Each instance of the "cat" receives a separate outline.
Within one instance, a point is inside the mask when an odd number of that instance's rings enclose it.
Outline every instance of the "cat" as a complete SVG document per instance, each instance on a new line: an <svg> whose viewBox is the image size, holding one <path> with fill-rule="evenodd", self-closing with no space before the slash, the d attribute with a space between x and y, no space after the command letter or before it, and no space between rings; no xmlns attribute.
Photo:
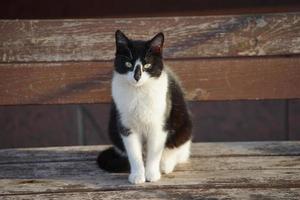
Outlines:
<svg viewBox="0 0 300 200"><path fill-rule="evenodd" d="M147 181L152 182L159 180L161 176L161 172L167 174L173 171L177 163L182 163L188 160L190 153L192 126L189 111L187 107L181 87L175 76L163 63L163 58L162 53L164 41L164 33L159 33L148 41L132 40L119 30L115 32L116 46L116 51L114 63L114 69L112 81L112 99L109 126L109 136L114 146L100 153L97 159L99 167L110 172L123 172L130 171L128 179L130 183L137 184ZM144 146L146 147L145 166L144 164L143 153Z"/></svg>

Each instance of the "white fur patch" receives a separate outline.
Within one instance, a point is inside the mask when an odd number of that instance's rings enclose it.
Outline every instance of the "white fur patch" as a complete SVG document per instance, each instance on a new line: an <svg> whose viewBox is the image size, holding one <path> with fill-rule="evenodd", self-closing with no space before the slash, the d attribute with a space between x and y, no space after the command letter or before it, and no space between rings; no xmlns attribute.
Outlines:
<svg viewBox="0 0 300 200"><path fill-rule="evenodd" d="M190 152L191 140L188 141L182 145L180 147L171 149L165 148L161 159L161 171L166 174L173 172L173 171L175 167L178 163L184 163L188 161L190 154Z"/></svg>
<svg viewBox="0 0 300 200"><path fill-rule="evenodd" d="M143 65L139 57L135 62L134 69L134 71L139 64L142 68L143 66Z"/></svg>
<svg viewBox="0 0 300 200"><path fill-rule="evenodd" d="M163 126L164 118L166 107L166 102L168 86L168 79L167 74L163 71L160 77L156 78L150 78L142 84L139 88L131 84L128 80L126 74L124 75L115 72L113 76L112 83L112 94L114 101L121 116L121 121L124 126L131 129L135 130L137 133L146 135L150 127L157 126L161 128Z"/></svg>
<svg viewBox="0 0 300 200"><path fill-rule="evenodd" d="M124 75L114 72L112 83L112 93L113 99L120 114L120 119L123 125L131 130L131 135L122 137L131 166L131 173L128 180L133 183L140 183L142 179L141 172L144 171L144 167L140 165L142 152L141 147L143 143L143 139L147 141L147 153L145 177L147 181L157 181L160 177L160 163L161 157L164 147L167 134L162 127L164 127L165 115L167 105L168 77L164 70L159 78L146 77L146 73L142 73L142 84L138 86L132 83L130 72Z"/></svg>
<svg viewBox="0 0 300 200"><path fill-rule="evenodd" d="M134 132L133 132L128 136L122 136L122 138L125 148L127 152L129 161L130 163L131 171L128 179L130 183L137 184L145 182L145 172L142 155L142 150L141 135L139 135Z"/></svg>

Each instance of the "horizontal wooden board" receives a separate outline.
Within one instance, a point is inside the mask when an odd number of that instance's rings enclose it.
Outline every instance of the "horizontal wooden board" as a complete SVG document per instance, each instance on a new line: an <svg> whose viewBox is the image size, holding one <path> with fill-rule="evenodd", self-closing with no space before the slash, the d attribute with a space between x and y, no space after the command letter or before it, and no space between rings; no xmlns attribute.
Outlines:
<svg viewBox="0 0 300 200"><path fill-rule="evenodd" d="M300 192L299 188L284 188L280 189L276 188L266 188L268 189L260 188L240 188L224 189L220 188L216 189L211 189L195 188L193 189L155 189L155 191L149 190L138 190L116 191L83 192L56 193L40 194L14 195L2 196L1 199L4 200L28 200L37 199L42 200L46 199L57 200L67 200L71 199L76 200L91 200L89 199L98 200L126 199L130 200L134 199L135 200L152 200L179 199L183 200L200 199L208 199L212 200L223 199L230 199L234 200L247 199L253 199L257 200L261 199L284 200L297 200L300 196Z"/></svg>
<svg viewBox="0 0 300 200"><path fill-rule="evenodd" d="M207 143L193 143L192 148L192 157L195 158L220 157L246 157L253 156L251 157L266 156L300 156L300 142L296 141L291 142L289 141L282 141L280 142L229 142ZM56 162L94 161L99 152L109 147L108 145L97 145L93 146L82 146L60 147L34 148L1 149L0 150L0 164L18 164L33 163Z"/></svg>
<svg viewBox="0 0 300 200"><path fill-rule="evenodd" d="M276 55L295 54L300 53L300 13L295 13L272 14L250 15L220 16L171 17L149 18L129 18L58 20L0 20L0 62L23 62L46 61L85 61L96 60L104 61L111 60L114 55L114 33L117 29L121 29L131 37L137 39L148 39L158 32L163 31L166 36L166 41L164 55L167 59L182 58L217 57Z"/></svg>
<svg viewBox="0 0 300 200"><path fill-rule="evenodd" d="M232 190L255 189L278 189L278 192L286 195L295 193L287 193L282 191L295 191L291 188L300 188L300 177L299 172L300 168L299 147L299 142L250 142L242 143L234 142L232 143L214 143L194 144L192 150L192 156L189 163L178 166L174 172L163 176L159 182L136 185L129 184L127 180L128 174L124 173L118 174L105 172L99 169L95 160L96 154L101 149L107 148L104 146L68 147L35 148L31 149L14 149L0 150L1 160L14 160L14 162L0 163L0 198L18 195L27 195L19 197L33 197L29 195L41 196L46 195L65 194L71 194L75 191L79 196L84 193L105 192L105 191L114 192L123 191L125 196L126 192L134 191L183 190L181 189L194 190L219 190L228 189Z"/></svg>
<svg viewBox="0 0 300 200"><path fill-rule="evenodd" d="M52 103L56 104L75 103L93 103L97 102L96 99L100 102L106 102L110 100L110 84L112 68L110 63L42 63L34 64L0 64L0 90L2 94L0 96L0 104L12 105L15 104L45 104Z"/></svg>
<svg viewBox="0 0 300 200"><path fill-rule="evenodd" d="M300 170L300 156L253 156L241 157L230 156L228 157L192 157L189 163L176 166L176 173L199 173L205 171L236 170ZM4 164L0 164L0 179L49 179L57 177L69 179L73 176L81 176L74 179L92 179L93 176L103 176L107 177L109 175L99 169L96 163L96 158L92 159L94 160L88 161L80 160L82 161L60 161L28 163ZM172 175L172 174L166 176L168 177Z"/></svg>
<svg viewBox="0 0 300 200"><path fill-rule="evenodd" d="M238 59L234 58L220 59L195 59L171 61L165 61L180 78L186 91L187 99L192 101L201 100L227 100L250 99L277 99L300 98L300 56L288 58L284 57L250 58ZM98 103L109 102L111 98L110 91L110 82L113 68L111 62L68 62L66 63L28 63L18 64L14 63L4 64L0 64L0 105L33 104L57 104L80 103Z"/></svg>
<svg viewBox="0 0 300 200"><path fill-rule="evenodd" d="M100 170L95 163L71 163L67 166L63 166L59 163L45 163L38 166L28 165L19 165L19 169L12 168L10 173L0 179L0 195L9 194L39 193L41 192L45 193L79 191L95 191L139 189L174 188L290 188L295 187L300 188L300 180L299 169L291 169L265 170L261 169L257 170L248 169L236 170L220 170L198 171L176 171L167 175L163 175L160 181L135 185L128 183L128 173L120 174L115 174L105 173ZM10 172L8 167L6 171L1 171L1 174ZM15 176L7 176L12 173ZM82 167L77 169L77 165Z"/></svg>

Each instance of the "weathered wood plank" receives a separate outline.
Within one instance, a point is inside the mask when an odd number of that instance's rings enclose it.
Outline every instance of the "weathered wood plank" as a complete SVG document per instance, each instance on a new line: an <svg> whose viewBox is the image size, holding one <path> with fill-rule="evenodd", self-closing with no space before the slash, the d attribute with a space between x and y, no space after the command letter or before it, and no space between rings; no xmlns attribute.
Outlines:
<svg viewBox="0 0 300 200"><path fill-rule="evenodd" d="M183 200L200 199L209 199L213 200L222 199L242 200L250 199L254 200L265 199L280 200L284 199L291 200L298 200L300 197L300 192L299 188L287 188L279 189L269 188L265 189L257 188L240 188L224 189L220 188L216 189L208 189L197 188L193 189L165 189L145 190L110 191L90 192L70 193L60 193L38 194L20 195L16 195L2 196L1 198L4 200L27 200L38 199L67 200L71 199L78 200L88 200L92 199L95 200L99 199L103 200L120 199L130 199L143 200L148 199L152 200L167 199L179 199Z"/></svg>
<svg viewBox="0 0 300 200"><path fill-rule="evenodd" d="M153 183L146 183L138 185L133 185L128 182L128 174L114 174L104 173L98 169L95 162L92 171L88 168L92 163L86 163L87 170L80 168L80 170L72 169L78 164L70 166L58 171L54 171L59 167L59 162L48 166L44 165L43 167L30 169L27 167L16 173L21 177L9 177L0 179L0 194L20 194L45 192L49 193L58 192L66 192L75 191L79 192L88 191L141 189L186 188L294 188L300 188L300 180L299 169L264 170L221 170L199 171L176 171L168 175L164 175L160 181ZM27 169L32 172L34 176L26 176L28 173Z"/></svg>
<svg viewBox="0 0 300 200"><path fill-rule="evenodd" d="M67 179L75 175L77 179L92 179L95 175L109 177L109 174L101 171L96 164L96 159L89 161L68 161L52 162L28 163L6 164L0 164L0 179L49 179L54 178ZM176 173L200 173L204 171L236 170L296 170L296 169L300 171L300 156L259 156L261 157L253 156L247 157L218 157L192 158L188 163L180 165L176 168ZM172 176L171 174L166 177Z"/></svg>
<svg viewBox="0 0 300 200"><path fill-rule="evenodd" d="M246 56L296 54L300 53L300 13L284 13L282 14L246 15L226 16L171 17L151 18L104 19L64 20L0 20L0 62L22 62L45 61L69 61L112 60L114 53L114 32L118 29L124 30L131 37L138 39L147 39L151 37L159 31L163 31L166 35L166 42L164 54L165 58L187 58L210 57Z"/></svg>
<svg viewBox="0 0 300 200"><path fill-rule="evenodd" d="M300 98L300 56L289 58L284 57L268 58L250 58L238 59L234 58L220 59L198 59L171 61L166 61L166 64L170 66L180 78L186 90L188 100L224 100L247 99L274 99ZM0 64L0 105L29 104L56 104L79 103L89 103L110 102L110 83L112 70L112 64L109 62L72 62L68 63L50 63L10 64Z"/></svg>
<svg viewBox="0 0 300 200"><path fill-rule="evenodd" d="M187 93L187 99L192 100L226 100L249 99L275 99L300 98L300 58L296 57L290 58L279 58L272 58L232 59L213 59L189 60L178 62L170 62L170 65L182 80L183 85L186 89Z"/></svg>
<svg viewBox="0 0 300 200"><path fill-rule="evenodd" d="M14 149L0 150L0 161L7 160L0 164L0 196L11 195L52 193L89 192L128 190L147 190L186 189L229 188L227 189L250 188L300 188L300 156L299 158L300 147L299 142L248 142L240 143L236 142L230 143L215 143L193 144L192 157L189 163L177 167L175 172L164 176L158 183L147 183L135 186L128 183L126 173L120 174L112 174L104 172L99 169L95 161L96 155L100 149L106 148L106 146L66 147L62 147L23 149ZM10 155L16 162L11 162ZM283 155L294 155L292 156L281 156Z"/></svg>
<svg viewBox="0 0 300 200"><path fill-rule="evenodd" d="M203 143L194 143L192 146L192 157L195 158L220 157L233 157L256 156L254 157L263 156L300 156L300 141L282 141L280 142L237 142ZM102 145L100 146L85 146L63 147L32 148L6 149L0 149L0 164L36 163L49 162L57 162L61 161L65 162L72 161L94 161L99 152L109 146Z"/></svg>
<svg viewBox="0 0 300 200"><path fill-rule="evenodd" d="M105 102L110 101L110 83L112 68L110 63L98 63L94 62L90 63L58 63L18 64L0 64L0 89L1 93L0 98L0 102L9 105L14 105L19 103L24 104L44 104L51 103L60 104L86 102L84 103Z"/></svg>

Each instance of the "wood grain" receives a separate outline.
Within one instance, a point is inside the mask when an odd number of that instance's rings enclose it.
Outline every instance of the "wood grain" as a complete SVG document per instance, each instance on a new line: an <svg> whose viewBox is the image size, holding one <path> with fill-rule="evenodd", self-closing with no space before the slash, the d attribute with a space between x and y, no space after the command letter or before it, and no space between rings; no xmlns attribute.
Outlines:
<svg viewBox="0 0 300 200"><path fill-rule="evenodd" d="M128 182L128 174L111 174L102 172L95 163L71 163L67 166L63 163L50 163L52 164L31 165L27 165L16 168L12 166L11 171L13 171L0 179L0 194L3 195L11 194L42 193L66 192L75 191L79 192L90 191L125 190L136 189L154 189L158 188L162 189L173 188L291 188L293 187L300 188L300 184L299 169L291 169L265 170L261 169L257 170L248 169L236 170L220 170L198 171L176 171L171 174L163 175L161 180L157 182L146 183L138 185L133 185ZM1 173L9 172L9 168L7 170ZM78 164L81 168L74 167ZM7 176L12 174L14 176Z"/></svg>
<svg viewBox="0 0 300 200"><path fill-rule="evenodd" d="M11 195L2 197L2 200L27 200L38 199L67 200L71 199L78 200L91 200L89 199L98 200L110 200L114 199L143 200L147 199L151 200L182 199L180 200L203 199L208 199L212 200L223 199L230 199L235 200L248 199L257 200L261 199L284 200L298 200L300 196L299 188L280 188L282 189L269 188L265 189L261 188L240 188L224 189L220 188L216 189L211 189L196 188L192 189L155 189L155 191L149 190L138 190L116 191L85 192L54 193L42 194L13 195Z"/></svg>
<svg viewBox="0 0 300 200"><path fill-rule="evenodd" d="M170 66L180 78L186 91L187 99L192 101L201 100L227 100L250 99L277 99L300 98L300 57L293 57L289 58L281 57L276 57L272 58L250 58L238 59L234 58L220 59L197 59L169 61L165 63ZM111 98L110 93L110 83L112 71L112 63L108 62L68 62L66 63L26 63L18 64L14 63L4 64L0 64L0 104L5 105L28 104L57 104L80 103L98 103L109 102Z"/></svg>
<svg viewBox="0 0 300 200"><path fill-rule="evenodd" d="M259 191L272 190L281 197L295 197L295 190L300 188L300 175L299 142L255 142L241 143L235 142L233 143L212 143L194 144L190 163L178 166L174 172L168 175L164 175L159 182L134 185L128 183L126 173L120 174L107 173L99 169L95 161L96 151L106 148L106 146L62 147L23 149L14 149L0 150L1 160L10 160L15 162L0 163L0 198L15 199L19 197L28 198L50 198L69 197L73 195L79 197L88 193L92 196L97 193L101 197L110 198L104 193L114 194L120 192L120 199L131 193L148 191L152 194L161 194L170 195L174 191L186 190L197 191L217 191L227 190L224 195L235 195L236 191L246 191L245 195L248 195L247 191ZM203 192L203 195L208 196L213 194ZM162 198L159 196L153 196L154 198Z"/></svg>
<svg viewBox="0 0 300 200"><path fill-rule="evenodd" d="M100 102L105 102L110 101L110 83L112 68L110 63L81 62L77 63L49 63L27 64L0 64L0 91L1 89L0 101L8 105L19 104L18 102L24 102L20 104L45 104L51 103L54 104L77 103L83 102L88 103L94 103L96 99Z"/></svg>
<svg viewBox="0 0 300 200"><path fill-rule="evenodd" d="M278 141L276 142L230 142L208 143L193 143L191 155L194 158L221 157L247 157L251 156L255 157L262 156L264 157L269 156L300 156L300 141ZM58 147L36 148L27 148L5 149L0 149L0 164L16 164L49 162L88 161L94 161L99 152L109 147L108 145L94 145L92 146L80 146Z"/></svg>
<svg viewBox="0 0 300 200"><path fill-rule="evenodd" d="M0 179L67 179L81 180L86 179L91 181L93 177L100 181L101 179L105 185L105 180L98 177L102 176L107 177L111 174L101 171L96 163L96 156L94 159L89 161L79 160L55 161L30 163L2 164L0 166ZM250 156L246 157L240 156L239 157L233 156L228 157L193 157L188 163L177 166L175 172L172 174L166 175L167 178L177 177L177 174L184 176L184 173L200 174L206 171L208 172L224 170L234 171L245 170L271 170L300 170L300 156ZM76 176L76 179L71 177Z"/></svg>
<svg viewBox="0 0 300 200"><path fill-rule="evenodd" d="M114 33L117 29L121 29L131 37L137 39L148 39L158 32L163 31L166 36L166 41L164 55L166 59L184 58L243 56L300 54L300 13L295 13L223 16L168 17L152 18L126 18L98 19L54 20L0 20L0 62L72 61L84 61L97 60L103 61L112 60L114 53Z"/></svg>

